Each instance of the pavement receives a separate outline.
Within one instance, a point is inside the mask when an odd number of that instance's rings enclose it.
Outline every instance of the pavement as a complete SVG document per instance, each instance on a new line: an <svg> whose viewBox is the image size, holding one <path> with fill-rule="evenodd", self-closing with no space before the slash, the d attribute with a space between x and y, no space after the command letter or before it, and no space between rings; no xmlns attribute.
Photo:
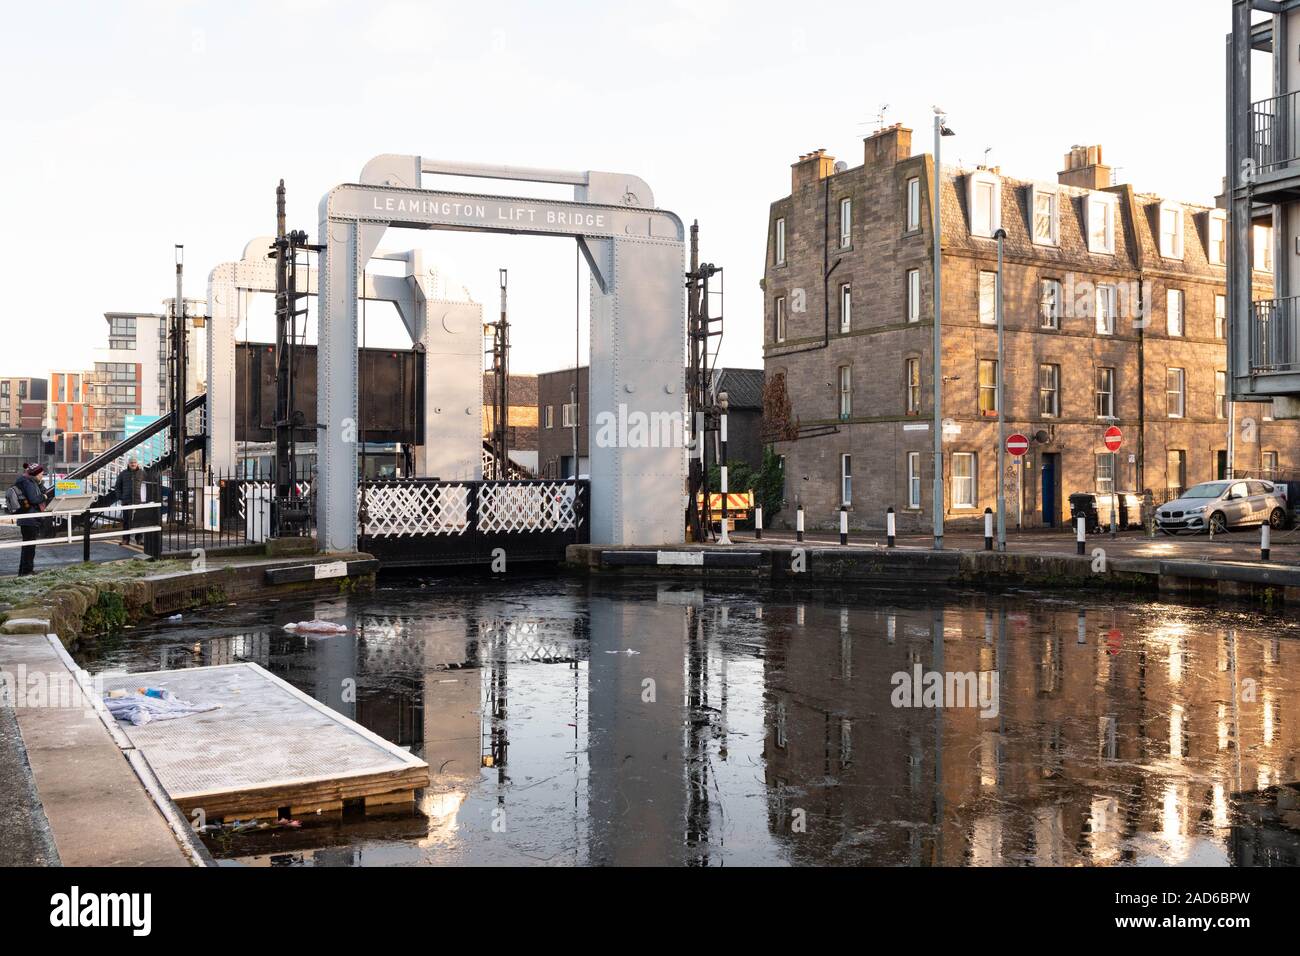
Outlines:
<svg viewBox="0 0 1300 956"><path fill-rule="evenodd" d="M56 865L60 862L48 821L36 792L30 765L14 709L0 706L0 836L0 867Z"/></svg>
<svg viewBox="0 0 1300 956"><path fill-rule="evenodd" d="M15 802L0 819L4 861L18 866L58 862L68 866L191 866L170 825L80 685L71 679L69 660L43 635L0 635L0 669L22 679L17 707L4 709L7 731L0 732L0 795Z"/></svg>
<svg viewBox="0 0 1300 956"><path fill-rule="evenodd" d="M1260 562L1260 533L1257 527L1218 535L1212 540L1206 534L1172 536L1159 533L1152 539L1142 530L1124 531L1112 536L1108 533L1091 534L1086 538L1085 551L1090 554L1096 548L1103 548L1109 558L1144 558L1170 560ZM1054 529L1007 531L1007 552L1043 555L1076 554L1074 532ZM1273 532L1270 553L1270 563L1300 565L1300 528ZM985 548L984 535L949 531L944 538L945 550L981 550ZM848 547L875 548L886 546L885 534L874 531L850 531ZM932 550L932 536L926 535L897 535L896 546L901 549ZM838 532L810 531L805 533L804 544L839 547ZM795 531L764 529L762 542L766 544L792 545L796 543ZM737 544L755 544L753 530L742 529L732 533L731 538Z"/></svg>

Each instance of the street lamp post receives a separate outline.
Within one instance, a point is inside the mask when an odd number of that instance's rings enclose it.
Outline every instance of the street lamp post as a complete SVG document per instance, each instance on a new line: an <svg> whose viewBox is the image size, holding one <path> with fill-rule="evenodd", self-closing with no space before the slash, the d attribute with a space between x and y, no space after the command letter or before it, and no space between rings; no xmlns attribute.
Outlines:
<svg viewBox="0 0 1300 956"><path fill-rule="evenodd" d="M999 551L1006 551L1006 513L1004 472L1006 448L1004 400L1004 331L1003 260L1005 229L999 228L995 234L997 244L996 301L997 352L997 365L996 376L998 421L997 458L997 545Z"/></svg>
<svg viewBox="0 0 1300 956"><path fill-rule="evenodd" d="M941 139L954 133L944 124L945 114L936 106L934 124L934 172L930 198L933 209L933 417L934 471L933 498L933 550L942 550L944 530L944 501L942 411L941 265Z"/></svg>

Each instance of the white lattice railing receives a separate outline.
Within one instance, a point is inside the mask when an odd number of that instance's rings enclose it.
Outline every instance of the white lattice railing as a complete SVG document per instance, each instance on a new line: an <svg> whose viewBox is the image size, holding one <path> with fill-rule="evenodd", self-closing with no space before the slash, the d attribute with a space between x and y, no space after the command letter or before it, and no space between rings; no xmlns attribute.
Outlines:
<svg viewBox="0 0 1300 956"><path fill-rule="evenodd" d="M368 482L365 491L365 535L376 537L459 535L474 528L479 534L564 532L578 529L584 521L586 484L575 487L572 481L468 482L397 481Z"/></svg>
<svg viewBox="0 0 1300 956"><path fill-rule="evenodd" d="M471 487L461 483L403 482L367 484L365 491L365 535L378 537L401 536L458 535L468 530L471 525L470 503Z"/></svg>
<svg viewBox="0 0 1300 956"><path fill-rule="evenodd" d="M574 483L557 481L519 484L485 482L479 488L477 508L478 530L485 533L536 532L548 532L572 530L577 527L579 518ZM579 488L576 494L581 495L583 489Z"/></svg>

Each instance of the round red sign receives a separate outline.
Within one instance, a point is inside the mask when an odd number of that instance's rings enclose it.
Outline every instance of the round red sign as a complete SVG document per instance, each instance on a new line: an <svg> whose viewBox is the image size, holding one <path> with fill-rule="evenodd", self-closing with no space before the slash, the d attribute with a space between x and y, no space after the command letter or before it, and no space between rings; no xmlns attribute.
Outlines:
<svg viewBox="0 0 1300 956"><path fill-rule="evenodd" d="M1115 452L1122 446L1123 438L1121 429L1116 426L1111 426L1104 432L1103 439L1106 448L1111 452Z"/></svg>
<svg viewBox="0 0 1300 956"><path fill-rule="evenodd" d="M1006 444L1006 448L1007 452L1014 456L1018 457L1025 454L1029 446L1028 439L1023 434L1015 433L1007 437Z"/></svg>

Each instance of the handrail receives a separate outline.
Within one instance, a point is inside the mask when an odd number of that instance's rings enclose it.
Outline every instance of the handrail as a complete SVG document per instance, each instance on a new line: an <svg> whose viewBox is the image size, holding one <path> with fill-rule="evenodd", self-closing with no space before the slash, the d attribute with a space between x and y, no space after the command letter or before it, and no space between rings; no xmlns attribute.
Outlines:
<svg viewBox="0 0 1300 956"><path fill-rule="evenodd" d="M99 455L68 473L65 477L71 480L81 479L103 468L118 458L169 428L171 423L171 416L163 416L140 431L122 440ZM204 407L206 400L206 393L201 393L186 401L185 410L187 414Z"/></svg>

